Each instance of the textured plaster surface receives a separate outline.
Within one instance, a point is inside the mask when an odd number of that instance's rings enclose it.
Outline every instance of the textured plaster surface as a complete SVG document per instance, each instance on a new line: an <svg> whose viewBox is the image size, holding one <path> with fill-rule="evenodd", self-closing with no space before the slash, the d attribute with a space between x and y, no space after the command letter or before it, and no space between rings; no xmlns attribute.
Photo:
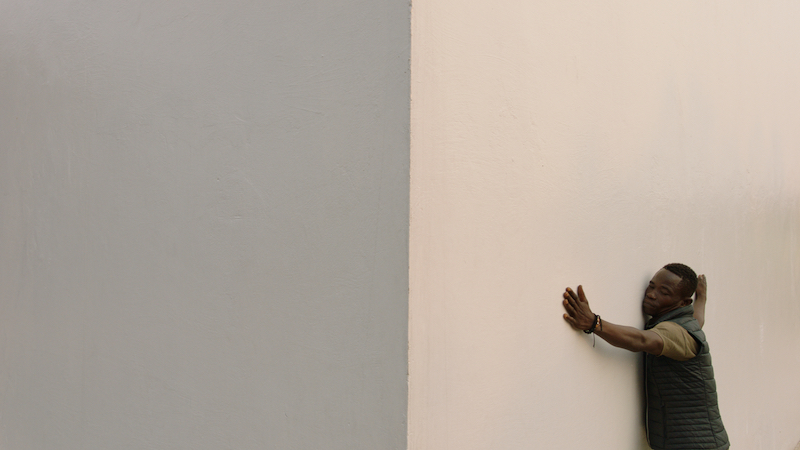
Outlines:
<svg viewBox="0 0 800 450"><path fill-rule="evenodd" d="M640 357L613 347L573 330L562 320L561 292L582 282L594 310L612 322L641 326L640 300L647 281L661 265L682 261L709 277L709 298L706 327L716 371L722 415L735 449L793 449L800 436L800 383L800 128L800 33L800 6L791 2L503 2L434 0L414 3L412 14L412 56L409 448L413 450L644 448Z"/></svg>
<svg viewBox="0 0 800 450"><path fill-rule="evenodd" d="M109 2L25 0L0 3L0 449L402 449L406 447L407 371L408 93L409 7L404 1L346 2L163 1Z"/></svg>

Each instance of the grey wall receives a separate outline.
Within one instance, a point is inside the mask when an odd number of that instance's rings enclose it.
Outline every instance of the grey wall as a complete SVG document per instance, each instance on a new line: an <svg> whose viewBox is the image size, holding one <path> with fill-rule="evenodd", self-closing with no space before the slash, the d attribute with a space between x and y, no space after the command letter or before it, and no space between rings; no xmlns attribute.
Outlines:
<svg viewBox="0 0 800 450"><path fill-rule="evenodd" d="M25 0L1 3L0 13L0 449L149 448L402 449L406 444L409 95L409 5L405 1L285 2L226 1L105 2Z"/></svg>

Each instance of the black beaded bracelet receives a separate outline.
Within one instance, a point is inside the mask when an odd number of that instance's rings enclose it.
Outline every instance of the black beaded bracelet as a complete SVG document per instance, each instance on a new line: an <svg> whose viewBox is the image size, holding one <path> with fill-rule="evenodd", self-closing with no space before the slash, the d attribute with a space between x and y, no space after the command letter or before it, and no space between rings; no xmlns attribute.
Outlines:
<svg viewBox="0 0 800 450"><path fill-rule="evenodd" d="M600 316L596 314L594 320L594 322L590 329L584 330L584 333L589 334L593 334L597 326L600 321ZM602 324L601 326L601 331L602 329Z"/></svg>

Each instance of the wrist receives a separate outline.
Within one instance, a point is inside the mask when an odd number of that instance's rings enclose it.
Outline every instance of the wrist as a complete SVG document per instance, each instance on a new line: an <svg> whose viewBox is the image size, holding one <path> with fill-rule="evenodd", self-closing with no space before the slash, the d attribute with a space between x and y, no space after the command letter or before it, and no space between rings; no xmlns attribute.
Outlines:
<svg viewBox="0 0 800 450"><path fill-rule="evenodd" d="M583 329L584 333L589 334L593 333L597 330L602 330L601 319L599 315L595 314L594 316L594 320L590 328L584 330Z"/></svg>

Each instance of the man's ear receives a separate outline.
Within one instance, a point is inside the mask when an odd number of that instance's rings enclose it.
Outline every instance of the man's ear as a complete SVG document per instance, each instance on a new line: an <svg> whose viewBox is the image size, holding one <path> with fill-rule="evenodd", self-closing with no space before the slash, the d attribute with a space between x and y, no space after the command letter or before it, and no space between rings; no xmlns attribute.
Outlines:
<svg viewBox="0 0 800 450"><path fill-rule="evenodd" d="M691 304L692 304L692 298L688 297L689 298L684 298L682 302L681 301L681 306L687 306Z"/></svg>

